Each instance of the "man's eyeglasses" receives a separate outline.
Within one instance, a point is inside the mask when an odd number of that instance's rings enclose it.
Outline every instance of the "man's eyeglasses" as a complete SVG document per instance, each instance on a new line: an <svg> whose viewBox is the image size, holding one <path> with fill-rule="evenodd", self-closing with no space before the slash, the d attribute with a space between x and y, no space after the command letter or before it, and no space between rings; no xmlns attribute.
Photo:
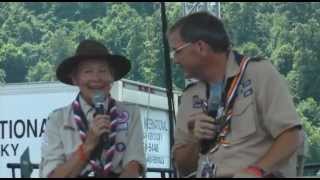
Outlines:
<svg viewBox="0 0 320 180"><path fill-rule="evenodd" d="M183 50L185 48L191 45L193 43L186 43L182 45L175 49L170 52L170 58L173 59L174 59L176 54Z"/></svg>

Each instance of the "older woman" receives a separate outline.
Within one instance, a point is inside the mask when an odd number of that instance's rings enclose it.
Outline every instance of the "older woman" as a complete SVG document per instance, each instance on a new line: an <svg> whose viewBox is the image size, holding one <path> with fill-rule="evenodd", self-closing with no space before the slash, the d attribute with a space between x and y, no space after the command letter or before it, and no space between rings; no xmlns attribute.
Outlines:
<svg viewBox="0 0 320 180"><path fill-rule="evenodd" d="M42 146L42 157L40 167L40 177L133 177L138 177L143 174L145 165L145 158L143 146L143 134L139 111L137 107L133 105L116 102L110 95L110 91L112 82L119 80L129 72L130 68L130 62L123 56L110 54L106 47L97 41L91 40L83 40L78 47L75 55L64 60L58 67L56 72L58 80L66 84L78 86L80 91L75 100L69 105L56 110L51 113L48 120ZM94 108L93 97L97 91L104 96L103 100L106 113L98 114Z"/></svg>

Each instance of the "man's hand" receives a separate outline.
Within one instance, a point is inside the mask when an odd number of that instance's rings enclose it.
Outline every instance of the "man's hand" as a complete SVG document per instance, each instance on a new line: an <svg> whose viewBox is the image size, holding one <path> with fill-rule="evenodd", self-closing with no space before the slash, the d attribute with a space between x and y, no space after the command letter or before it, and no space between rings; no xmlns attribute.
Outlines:
<svg viewBox="0 0 320 180"><path fill-rule="evenodd" d="M202 113L195 113L189 116L188 122L189 132L193 134L196 138L200 140L203 139L212 139L215 135L217 130L217 126L215 124L214 126L215 119L201 112Z"/></svg>
<svg viewBox="0 0 320 180"><path fill-rule="evenodd" d="M105 133L110 133L111 125L110 116L106 115L97 115L93 120L90 125L87 135L87 137L84 143L84 145L89 152L90 152L95 149L95 147L99 144L100 138L101 135Z"/></svg>

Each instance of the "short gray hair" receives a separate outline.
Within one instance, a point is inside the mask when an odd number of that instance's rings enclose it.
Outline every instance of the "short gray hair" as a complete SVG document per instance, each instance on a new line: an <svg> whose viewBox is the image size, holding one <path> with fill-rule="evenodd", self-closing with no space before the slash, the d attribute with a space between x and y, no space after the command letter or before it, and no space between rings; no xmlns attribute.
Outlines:
<svg viewBox="0 0 320 180"><path fill-rule="evenodd" d="M230 49L230 40L228 35L221 20L213 15L207 12L195 12L197 13L190 14L180 19L170 28L168 32L169 34L179 30L179 33L183 41L188 42L195 42L201 40L205 42L210 46L213 51L220 52L228 52Z"/></svg>

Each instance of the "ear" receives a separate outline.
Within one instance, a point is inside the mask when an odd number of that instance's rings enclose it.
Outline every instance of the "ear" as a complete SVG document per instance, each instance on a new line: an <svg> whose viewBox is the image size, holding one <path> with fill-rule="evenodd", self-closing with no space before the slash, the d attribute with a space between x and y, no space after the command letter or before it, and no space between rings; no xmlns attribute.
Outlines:
<svg viewBox="0 0 320 180"><path fill-rule="evenodd" d="M196 42L198 49L198 53L199 51L200 55L205 56L207 56L210 50L210 49L209 45L205 42L201 40L200 40Z"/></svg>

